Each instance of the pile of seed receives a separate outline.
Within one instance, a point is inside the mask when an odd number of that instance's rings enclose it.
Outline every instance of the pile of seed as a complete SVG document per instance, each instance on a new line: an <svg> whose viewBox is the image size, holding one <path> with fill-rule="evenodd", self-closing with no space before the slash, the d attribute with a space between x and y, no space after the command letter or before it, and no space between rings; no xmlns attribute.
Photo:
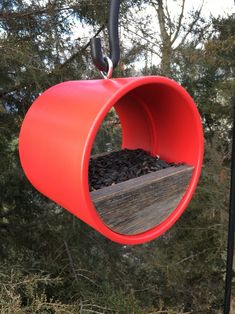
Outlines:
<svg viewBox="0 0 235 314"><path fill-rule="evenodd" d="M174 165L176 164L169 164L162 160L157 157L151 156L142 149L133 150L125 149L116 152L112 152L108 154L94 158L90 158L89 171L89 185L90 191L97 190L106 186L109 186L121 182L144 175L148 173L163 169Z"/></svg>

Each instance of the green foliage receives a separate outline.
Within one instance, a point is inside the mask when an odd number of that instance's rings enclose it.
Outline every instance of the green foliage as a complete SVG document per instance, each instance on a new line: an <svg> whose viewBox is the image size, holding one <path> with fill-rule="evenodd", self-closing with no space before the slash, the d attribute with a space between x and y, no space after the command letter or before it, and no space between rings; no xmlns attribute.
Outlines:
<svg viewBox="0 0 235 314"><path fill-rule="evenodd" d="M196 39L179 46L172 52L170 63L172 74L194 97L201 113L204 126L206 150L201 180L194 198L186 212L176 225L161 238L141 246L121 246L105 239L89 227L38 193L27 181L20 166L18 154L17 141L20 125L27 109L40 92L49 86L64 80L94 77L99 75L90 65L89 51L85 48L88 38L80 39L72 40L75 22L80 22L98 29L106 22L106 3L85 1L15 1L0 2L0 45L2 53L0 63L0 241L1 264L0 269L0 312L4 314L39 313L127 313L184 314L189 313L216 314L221 313L223 294L226 248L227 215L229 188L229 170L231 158L231 98L234 92L234 15L221 19L213 19L209 36L198 36L205 31L199 27ZM93 147L93 153L118 149L121 144L121 131L119 121L115 111L111 110L103 122ZM115 74L121 76L130 75L135 69L131 65L137 56L143 55L143 51L150 48L135 44L130 50L122 42L124 54L122 59L127 69L120 65ZM140 7L144 1L127 1L122 5L121 18L125 20L126 9L136 5ZM148 66L147 61L142 73L159 74L159 66Z"/></svg>

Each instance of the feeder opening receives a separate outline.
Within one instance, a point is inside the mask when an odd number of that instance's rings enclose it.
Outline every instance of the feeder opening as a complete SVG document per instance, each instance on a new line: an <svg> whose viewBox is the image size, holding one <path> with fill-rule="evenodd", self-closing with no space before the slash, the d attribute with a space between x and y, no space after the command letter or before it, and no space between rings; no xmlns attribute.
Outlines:
<svg viewBox="0 0 235 314"><path fill-rule="evenodd" d="M104 120L93 144L93 148L89 166L89 174L90 196L95 208L105 225L115 232L126 235L140 234L157 226L167 219L174 211L178 209L192 178L195 160L193 156L195 148L192 144L195 128L192 117L192 113L187 106L187 100L178 90L166 85L158 83L159 84L146 84L133 89L120 97ZM121 126L117 123L115 127L111 127L111 136L108 142L100 143L106 133L105 128L119 118ZM121 142L121 129L122 131L122 147L120 150L117 144Z"/></svg>

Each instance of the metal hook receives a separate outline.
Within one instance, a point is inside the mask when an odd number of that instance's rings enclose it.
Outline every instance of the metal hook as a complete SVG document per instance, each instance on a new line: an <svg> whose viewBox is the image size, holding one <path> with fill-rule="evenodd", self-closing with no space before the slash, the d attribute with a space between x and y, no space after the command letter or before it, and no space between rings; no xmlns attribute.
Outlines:
<svg viewBox="0 0 235 314"><path fill-rule="evenodd" d="M107 72L101 71L101 73L104 79L108 79L112 77L113 69L113 64L111 59L107 57L104 57L104 59L108 64L108 70Z"/></svg>
<svg viewBox="0 0 235 314"><path fill-rule="evenodd" d="M92 59L94 64L103 74L110 72L110 62L108 62L108 58L112 61L112 68L116 67L119 61L120 57L119 37L118 30L118 20L120 5L121 0L110 0L109 5L109 13L108 26L109 40L110 54L109 58L107 57L103 56L102 50L101 39L96 37L91 38L90 42ZM110 77L107 74L106 77Z"/></svg>

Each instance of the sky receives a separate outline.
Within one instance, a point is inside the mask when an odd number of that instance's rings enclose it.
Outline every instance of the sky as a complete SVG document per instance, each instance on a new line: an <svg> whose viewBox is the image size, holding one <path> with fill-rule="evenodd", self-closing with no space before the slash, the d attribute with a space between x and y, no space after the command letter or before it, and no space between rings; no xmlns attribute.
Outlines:
<svg viewBox="0 0 235 314"><path fill-rule="evenodd" d="M235 7L234 0L205 0L202 12L205 15L210 15L210 12L213 16L224 15L225 15L229 13L235 12ZM187 3L187 7L199 7L202 2L201 0L197 0L191 1L193 0L189 0L185 2Z"/></svg>

